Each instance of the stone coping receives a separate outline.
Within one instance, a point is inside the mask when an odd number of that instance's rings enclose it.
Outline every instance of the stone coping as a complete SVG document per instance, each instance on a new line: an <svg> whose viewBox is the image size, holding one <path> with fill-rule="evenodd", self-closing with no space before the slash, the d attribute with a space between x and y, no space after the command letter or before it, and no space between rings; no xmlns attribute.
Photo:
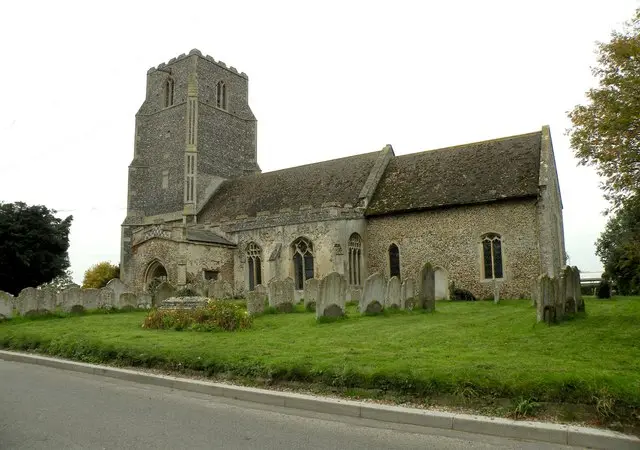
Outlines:
<svg viewBox="0 0 640 450"><path fill-rule="evenodd" d="M138 371L84 363L30 354L0 350L0 360L26 363L108 377L133 382L165 387L238 400L329 414L363 418L387 422L474 433L531 441L536 441L590 448L623 450L632 449L640 449L640 438L608 430L542 422L522 421L474 415L425 410L405 407L382 405L303 394L276 391L211 382L171 376L151 374Z"/></svg>

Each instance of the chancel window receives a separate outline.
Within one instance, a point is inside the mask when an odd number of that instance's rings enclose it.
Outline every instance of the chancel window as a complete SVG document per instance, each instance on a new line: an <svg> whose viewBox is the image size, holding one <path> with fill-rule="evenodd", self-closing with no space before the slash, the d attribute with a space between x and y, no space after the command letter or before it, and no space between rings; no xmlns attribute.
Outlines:
<svg viewBox="0 0 640 450"><path fill-rule="evenodd" d="M219 81L216 86L216 107L226 110L227 108L227 100L226 85L223 81Z"/></svg>
<svg viewBox="0 0 640 450"><path fill-rule="evenodd" d="M298 238L292 245L294 268L296 289L300 290L304 289L304 283L306 280L314 277L314 269L313 250L312 243L304 238Z"/></svg>
<svg viewBox="0 0 640 450"><path fill-rule="evenodd" d="M391 244L389 248L389 259L390 277L396 276L396 277L400 278L400 260L399 249L396 244Z"/></svg>
<svg viewBox="0 0 640 450"><path fill-rule="evenodd" d="M262 252L261 248L255 243L251 242L247 247L247 259L249 275L249 290L253 291L257 285L262 284L261 262Z"/></svg>
<svg viewBox="0 0 640 450"><path fill-rule="evenodd" d="M174 81L172 78L168 78L165 82L164 91L164 106L167 107L172 106L174 103Z"/></svg>
<svg viewBox="0 0 640 450"><path fill-rule="evenodd" d="M502 247L501 236L495 233L488 233L482 237L483 265L484 279L498 279L503 278L503 268Z"/></svg>
<svg viewBox="0 0 640 450"><path fill-rule="evenodd" d="M354 232L349 239L348 245L349 265L349 281L350 285L361 285L361 267L362 247L362 243L360 235Z"/></svg>

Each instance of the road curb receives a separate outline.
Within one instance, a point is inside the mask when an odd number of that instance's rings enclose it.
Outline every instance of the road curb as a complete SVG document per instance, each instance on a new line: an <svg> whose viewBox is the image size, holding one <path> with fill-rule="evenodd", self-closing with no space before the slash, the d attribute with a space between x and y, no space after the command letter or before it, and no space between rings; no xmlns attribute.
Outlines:
<svg viewBox="0 0 640 450"><path fill-rule="evenodd" d="M640 438L612 431L590 428L540 422L518 421L506 419L417 409L319 397L309 395L230 385L170 376L152 374L100 365L89 364L37 355L0 350L0 360L19 362L103 376L133 382L177 389L220 397L323 413L369 419L392 423L405 424L525 440L612 450L640 449Z"/></svg>

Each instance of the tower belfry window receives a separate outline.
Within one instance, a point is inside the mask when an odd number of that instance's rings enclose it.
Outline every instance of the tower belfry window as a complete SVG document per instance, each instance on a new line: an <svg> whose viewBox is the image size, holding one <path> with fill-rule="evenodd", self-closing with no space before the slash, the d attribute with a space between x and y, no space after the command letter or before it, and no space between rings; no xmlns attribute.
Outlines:
<svg viewBox="0 0 640 450"><path fill-rule="evenodd" d="M226 85L224 81L219 81L216 86L216 107L226 110L227 108L227 100Z"/></svg>
<svg viewBox="0 0 640 450"><path fill-rule="evenodd" d="M164 91L164 107L168 107L173 105L174 103L174 81L172 78L168 78L165 82Z"/></svg>

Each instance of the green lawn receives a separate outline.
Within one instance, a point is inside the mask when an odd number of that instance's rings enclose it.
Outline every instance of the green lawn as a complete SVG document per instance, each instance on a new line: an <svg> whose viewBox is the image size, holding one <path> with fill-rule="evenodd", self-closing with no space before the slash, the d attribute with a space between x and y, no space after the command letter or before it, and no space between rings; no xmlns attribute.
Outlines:
<svg viewBox="0 0 640 450"><path fill-rule="evenodd" d="M141 329L145 312L99 314L41 320L16 319L0 324L0 347L19 350L36 349L41 352L91 362L108 362L126 365L200 370L206 373L274 381L298 381L343 389L370 389L418 398L447 394L461 394L485 398L533 399L540 401L596 404L611 401L626 408L640 408L640 296L603 301L586 299L587 314L551 327L535 323L535 310L525 300L503 301L499 306L489 302L439 302L435 313L414 312L362 317L351 306L349 318L332 323L317 324L313 313L266 315L256 318L252 329L233 333L222 332L208 333Z"/></svg>

